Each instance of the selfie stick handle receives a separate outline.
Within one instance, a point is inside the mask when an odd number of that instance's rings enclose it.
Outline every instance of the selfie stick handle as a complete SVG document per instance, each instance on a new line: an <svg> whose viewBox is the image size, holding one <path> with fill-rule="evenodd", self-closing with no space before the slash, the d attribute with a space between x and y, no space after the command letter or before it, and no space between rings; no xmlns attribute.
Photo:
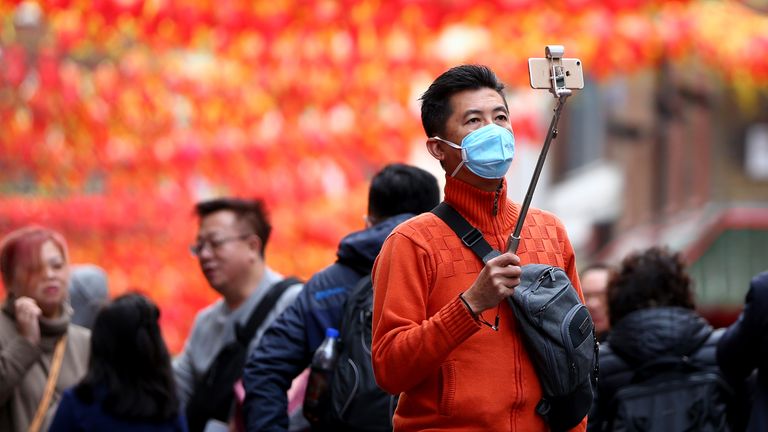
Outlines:
<svg viewBox="0 0 768 432"><path fill-rule="evenodd" d="M509 252L516 253L520 240L520 234L541 172L552 140L557 137L557 125L567 97L572 93L567 89L559 89L556 96L557 104L554 110L554 114L550 124L548 132L530 183L513 233L508 240L507 251Z"/></svg>

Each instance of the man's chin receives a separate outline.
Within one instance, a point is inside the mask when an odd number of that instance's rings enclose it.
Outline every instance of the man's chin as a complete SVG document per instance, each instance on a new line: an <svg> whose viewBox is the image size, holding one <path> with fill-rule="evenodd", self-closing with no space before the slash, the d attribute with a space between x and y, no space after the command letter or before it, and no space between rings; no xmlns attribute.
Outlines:
<svg viewBox="0 0 768 432"><path fill-rule="evenodd" d="M224 294L225 288L226 290L226 285L222 279L213 277L211 278L206 278L210 287L215 291L219 293L220 294Z"/></svg>

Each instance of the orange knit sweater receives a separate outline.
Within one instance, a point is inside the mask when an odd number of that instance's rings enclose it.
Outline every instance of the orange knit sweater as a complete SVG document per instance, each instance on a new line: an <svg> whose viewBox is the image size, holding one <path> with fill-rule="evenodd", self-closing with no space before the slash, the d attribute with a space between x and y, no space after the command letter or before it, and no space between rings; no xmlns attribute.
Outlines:
<svg viewBox="0 0 768 432"><path fill-rule="evenodd" d="M469 288L482 268L482 263L436 215L425 213L399 225L385 242L374 266L373 364L378 384L388 392L401 394L394 419L395 431L456 430L471 431L547 431L547 426L534 409L542 395L538 378L516 329L516 323L511 308L503 301L500 307L500 330L496 332L476 322L458 298L459 294ZM500 192L485 192L448 176L444 199L480 230L493 248L503 250L516 221L520 206L506 200L506 181ZM583 301L572 248L562 223L553 214L530 208L522 233L518 253L523 264L542 263L559 266L565 269ZM496 308L484 312L485 319L493 321ZM586 419L574 430L585 431ZM495 215L494 202L500 203Z"/></svg>

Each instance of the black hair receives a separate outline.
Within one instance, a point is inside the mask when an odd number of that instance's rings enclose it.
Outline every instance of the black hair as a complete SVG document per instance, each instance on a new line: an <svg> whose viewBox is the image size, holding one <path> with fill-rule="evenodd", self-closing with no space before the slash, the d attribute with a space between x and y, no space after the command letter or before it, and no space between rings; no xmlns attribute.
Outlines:
<svg viewBox="0 0 768 432"><path fill-rule="evenodd" d="M120 419L162 422L173 419L178 415L179 406L169 352L162 337L158 322L160 314L158 307L146 297L137 293L129 293L118 297L103 308L97 315L91 335L91 347L88 372L74 390L75 395L86 403L100 403L105 413Z"/></svg>
<svg viewBox="0 0 768 432"><path fill-rule="evenodd" d="M437 180L432 174L418 167L398 163L394 163L386 166L373 177L369 190L368 209L369 216L378 221L400 214L407 213L417 214L428 212L438 204L440 199L440 192Z"/></svg>
<svg viewBox="0 0 768 432"><path fill-rule="evenodd" d="M502 98L506 107L507 103L503 90L505 85L498 80L494 72L486 66L480 65L460 65L452 68L437 77L421 97L421 113L422 125L428 138L445 134L446 123L452 112L450 100L453 95L464 90L475 90L483 88L495 89Z"/></svg>
<svg viewBox="0 0 768 432"><path fill-rule="evenodd" d="M652 247L644 251L631 254L622 261L621 268L612 277L608 286L608 295L610 322L614 325L631 312L642 309L657 307L668 307L672 306L695 309L691 279L686 271L684 263L679 253L673 253L666 248L660 247Z"/></svg>
<svg viewBox="0 0 768 432"><path fill-rule="evenodd" d="M232 211L236 216L239 222L243 222L256 235L261 239L261 254L263 257L272 228L263 201L259 199L219 198L197 203L194 210L197 216L201 219L213 213L224 210Z"/></svg>

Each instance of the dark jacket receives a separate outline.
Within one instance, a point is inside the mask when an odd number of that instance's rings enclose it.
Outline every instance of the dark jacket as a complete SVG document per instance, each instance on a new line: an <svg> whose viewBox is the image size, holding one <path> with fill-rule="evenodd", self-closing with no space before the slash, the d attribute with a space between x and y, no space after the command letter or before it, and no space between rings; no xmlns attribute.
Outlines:
<svg viewBox="0 0 768 432"><path fill-rule="evenodd" d="M677 307L661 307L638 310L629 314L613 327L606 343L600 346L598 388L589 418L588 431L609 430L613 419L611 404L614 395L622 387L630 383L635 369L647 362L663 355L688 356L693 363L718 373L715 351L718 338L722 335L722 331L713 331L712 327L693 310Z"/></svg>
<svg viewBox="0 0 768 432"><path fill-rule="evenodd" d="M768 271L755 276L752 280L746 297L744 309L738 320L728 328L717 345L717 359L723 373L734 388L743 389L745 380L757 369L757 379L751 413L747 430L752 431L768 431Z"/></svg>
<svg viewBox="0 0 768 432"><path fill-rule="evenodd" d="M346 236L339 245L336 262L313 276L306 284L294 303L285 310L265 332L259 344L250 355L244 370L243 382L246 391L244 414L247 431L286 431L288 426L286 393L293 379L309 366L314 352L323 340L328 327L339 328L348 291L364 276L369 274L384 241L394 227L413 216L412 214L403 214L388 219L372 227Z"/></svg>
<svg viewBox="0 0 768 432"><path fill-rule="evenodd" d="M158 422L139 420L118 419L106 413L102 407L103 399L98 399L92 403L86 403L80 400L71 388L64 392L51 426L48 432L97 432L101 431L118 432L187 432L186 420L182 414L170 420Z"/></svg>

